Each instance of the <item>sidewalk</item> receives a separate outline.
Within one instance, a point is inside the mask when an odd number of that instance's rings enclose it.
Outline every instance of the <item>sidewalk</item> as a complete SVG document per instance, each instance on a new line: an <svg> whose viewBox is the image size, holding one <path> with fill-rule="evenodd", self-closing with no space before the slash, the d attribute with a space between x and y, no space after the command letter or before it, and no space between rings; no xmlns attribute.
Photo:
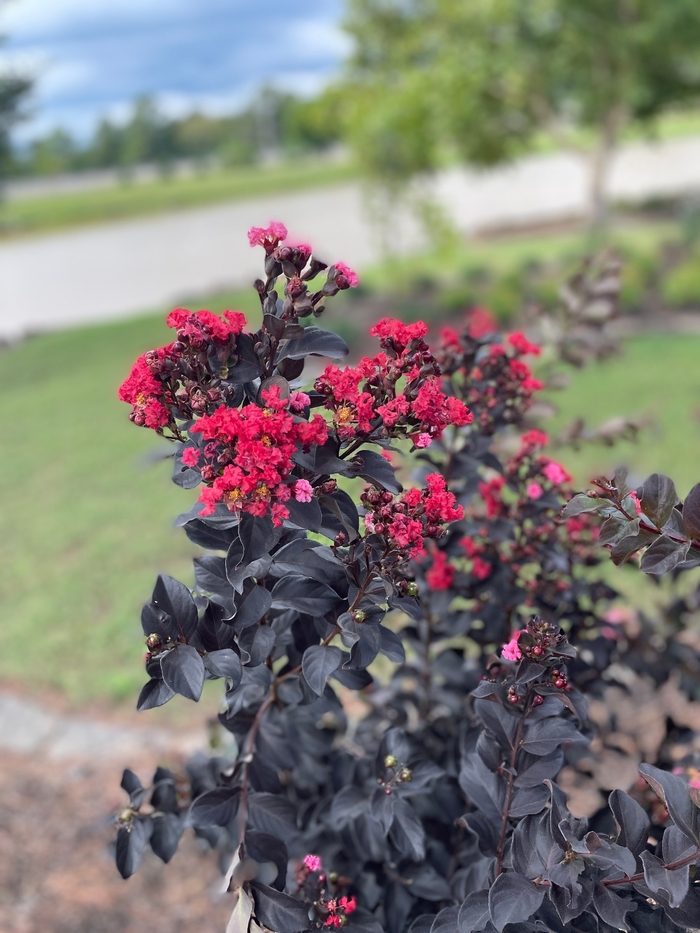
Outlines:
<svg viewBox="0 0 700 933"><path fill-rule="evenodd" d="M342 260L360 269L378 258L380 238L359 184L348 184L322 190L259 198L120 222L106 223L69 232L17 240L0 245L0 339L13 339L31 332L122 317L175 304L192 295L249 284L259 271L259 256L247 246L246 229L278 219L286 223L293 239L321 244L325 261ZM505 167L481 172L456 168L442 173L435 182L435 195L465 235L486 229L546 222L581 216L586 207L587 174L584 162L572 154L535 155ZM612 198L631 201L700 191L700 136L663 142L630 144L621 150L613 167L610 186ZM426 245L416 221L403 212L388 219L392 252L416 252Z"/></svg>

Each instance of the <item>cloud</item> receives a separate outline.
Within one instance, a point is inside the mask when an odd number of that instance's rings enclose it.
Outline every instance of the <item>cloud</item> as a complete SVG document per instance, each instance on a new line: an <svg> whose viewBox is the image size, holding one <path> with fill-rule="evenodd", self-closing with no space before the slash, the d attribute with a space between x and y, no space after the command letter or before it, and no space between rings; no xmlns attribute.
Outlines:
<svg viewBox="0 0 700 933"><path fill-rule="evenodd" d="M313 94L327 81L347 53L349 44L339 25L344 0L309 0L295 5L286 0L210 0L112 0L107 4L88 0L18 0L0 8L0 32L7 33L6 58L17 63L23 61L36 76L35 119L22 131L25 139L60 123L82 137L104 113L122 111L139 93L154 93L170 112L175 109L182 113L195 108L221 113L240 108L256 87L266 82L301 94Z"/></svg>

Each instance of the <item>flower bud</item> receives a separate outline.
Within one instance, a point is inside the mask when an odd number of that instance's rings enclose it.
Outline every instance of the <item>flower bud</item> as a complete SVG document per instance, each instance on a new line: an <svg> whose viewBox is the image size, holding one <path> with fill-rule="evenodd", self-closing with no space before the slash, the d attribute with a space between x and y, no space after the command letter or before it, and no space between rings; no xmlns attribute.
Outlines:
<svg viewBox="0 0 700 933"><path fill-rule="evenodd" d="M162 642L161 637L157 634L153 633L148 635L146 639L146 644L149 649L153 650L161 646Z"/></svg>
<svg viewBox="0 0 700 933"><path fill-rule="evenodd" d="M407 584L407 595L413 597L417 597L419 594L419 587L415 582L411 582Z"/></svg>
<svg viewBox="0 0 700 933"><path fill-rule="evenodd" d="M354 610L352 614L353 620L357 623L363 623L366 619L367 616L365 610Z"/></svg>
<svg viewBox="0 0 700 933"><path fill-rule="evenodd" d="M400 780L404 782L408 782L412 781L412 771L408 768L404 768L400 771L399 776Z"/></svg>
<svg viewBox="0 0 700 933"><path fill-rule="evenodd" d="M389 754L385 756L384 763L385 767L390 768L395 768L398 762L397 758L393 754Z"/></svg>

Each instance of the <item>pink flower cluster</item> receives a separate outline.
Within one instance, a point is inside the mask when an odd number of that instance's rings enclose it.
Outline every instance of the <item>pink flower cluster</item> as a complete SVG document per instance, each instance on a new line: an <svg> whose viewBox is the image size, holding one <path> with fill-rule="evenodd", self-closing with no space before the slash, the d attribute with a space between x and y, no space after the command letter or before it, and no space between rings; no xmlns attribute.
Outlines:
<svg viewBox="0 0 700 933"><path fill-rule="evenodd" d="M444 478L438 473L426 476L426 487L422 490L413 488L395 497L372 486L362 494L361 499L367 510L364 520L367 531L384 537L393 549L410 558L418 558L424 554L424 539L442 536L445 524L463 518L463 510L452 493L447 489Z"/></svg>
<svg viewBox="0 0 700 933"><path fill-rule="evenodd" d="M448 555L443 551L436 550L432 557L432 564L425 574L426 581L430 589L436 591L441 591L449 589L453 584L455 576L455 567L449 563Z"/></svg>
<svg viewBox="0 0 700 933"><path fill-rule="evenodd" d="M545 386L542 382L533 377L531 369L520 357L540 354L540 348L532 343L521 333L517 332L508 336L504 343L490 343L486 340L479 344L479 340L497 330L495 323L486 310L478 309L467 320L466 331L461 335L450 329L442 330L442 343L438 357L441 365L474 414L476 422L483 433L493 433L500 422L517 424L530 406L533 394Z"/></svg>
<svg viewBox="0 0 700 933"><path fill-rule="evenodd" d="M213 376L209 368L208 351L212 348L220 360L226 360L235 350L235 340L246 325L244 314L226 310L222 317L205 310L194 312L181 308L171 312L166 319L167 325L177 331L177 340L163 347L149 351L137 359L129 376L118 390L118 398L132 405L131 420L137 425L159 430L168 425L173 428L175 417L185 421L220 401L219 389L208 390Z"/></svg>
<svg viewBox="0 0 700 933"><path fill-rule="evenodd" d="M328 914L323 926L337 928L344 926L346 922L345 917L355 911L357 905L355 897L343 896L337 899L333 898L319 903L322 908Z"/></svg>
<svg viewBox="0 0 700 933"><path fill-rule="evenodd" d="M220 500L232 511L244 511L259 517L271 514L275 524L279 526L290 513L284 504L292 497L302 502L311 501L313 489L306 479L288 483L293 467L291 457L298 447L309 449L312 445L325 443L328 435L326 420L316 414L311 421L297 420L288 410L288 400L281 399L279 387L275 386L263 393L265 408L252 403L240 409L221 406L210 415L202 416L190 431L201 435L206 442L200 455L198 448L187 448L183 453L183 463L199 468L206 485L199 498L204 504L202 515L211 514Z"/></svg>
<svg viewBox="0 0 700 933"><path fill-rule="evenodd" d="M170 414L164 402L163 384L154 377L144 354L137 359L129 376L120 387L118 391L119 399L132 405L131 420L138 425L157 430L167 425L170 419Z"/></svg>
<svg viewBox="0 0 700 933"><path fill-rule="evenodd" d="M423 338L427 332L427 326L421 322L409 325L385 318L372 328L370 334L379 337L384 351L371 358L365 356L356 367L328 366L315 385L316 392L326 397L326 408L332 411L334 424L341 440L349 440L358 435L378 431L384 436L409 436L417 447L426 447L434 439L439 437L448 425L465 425L472 421L471 413L461 401L443 393L435 360ZM397 389L398 380L404 380L403 389Z"/></svg>
<svg viewBox="0 0 700 933"><path fill-rule="evenodd" d="M241 312L224 311L223 318L206 310L191 312L186 309L179 308L171 312L166 319L168 327L176 329L179 341L187 341L192 347L201 347L210 340L220 343L225 343L242 332L246 324L246 317Z"/></svg>

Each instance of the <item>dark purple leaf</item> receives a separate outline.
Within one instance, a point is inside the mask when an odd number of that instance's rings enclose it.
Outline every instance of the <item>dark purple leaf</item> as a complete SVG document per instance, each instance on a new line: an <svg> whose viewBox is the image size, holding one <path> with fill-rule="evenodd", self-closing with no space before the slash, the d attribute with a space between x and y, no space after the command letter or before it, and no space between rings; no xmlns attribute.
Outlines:
<svg viewBox="0 0 700 933"><path fill-rule="evenodd" d="M136 774L129 769L125 769L122 778L120 785L123 790L129 795L131 809L138 810L142 803L146 792Z"/></svg>
<svg viewBox="0 0 700 933"><path fill-rule="evenodd" d="M342 359L348 354L349 350L344 340L336 333L323 330L314 326L307 326L304 331L304 335L296 339L289 340L283 345L276 361L278 363L285 359L301 359L309 355L318 355L337 360Z"/></svg>
<svg viewBox="0 0 700 933"><path fill-rule="evenodd" d="M151 831L151 823L149 819L135 818L128 823L120 827L117 834L116 847L116 863L118 871L124 879L129 878L138 868Z"/></svg>
<svg viewBox="0 0 700 933"><path fill-rule="evenodd" d="M480 933L486 926L490 919L490 912L488 904L488 890L481 890L470 893L459 908L457 930L461 933Z"/></svg>
<svg viewBox="0 0 700 933"><path fill-rule="evenodd" d="M177 850L183 827L181 818L176 813L156 813L152 819L152 831L150 841L151 848L155 855L165 863L169 862Z"/></svg>
<svg viewBox="0 0 700 933"><path fill-rule="evenodd" d="M240 788L216 788L201 795L194 800L190 812L192 824L198 828L203 828L215 826L220 827L225 827L229 825L236 815L240 801Z"/></svg>
<svg viewBox="0 0 700 933"><path fill-rule="evenodd" d="M275 607L280 608L293 609L299 612L317 616L323 615L333 609L339 603L339 596L333 589L326 584L298 574L289 574L278 581L272 591L272 600Z"/></svg>
<svg viewBox="0 0 700 933"><path fill-rule="evenodd" d="M403 663L405 660L405 652L402 640L396 633L381 624L379 627L380 639L380 645L379 652L389 659L388 660L394 663Z"/></svg>
<svg viewBox="0 0 700 933"><path fill-rule="evenodd" d="M204 664L207 671L216 677L223 678L227 678L231 683L229 689L235 689L240 683L242 676L242 670L240 658L231 648L209 652L203 659Z"/></svg>
<svg viewBox="0 0 700 933"><path fill-rule="evenodd" d="M265 927L278 933L300 933L309 929L309 906L302 901L268 886L254 881L251 886L255 903L255 917L263 923Z"/></svg>
<svg viewBox="0 0 700 933"><path fill-rule="evenodd" d="M507 872L499 875L495 880L489 891L488 900L491 920L498 933L502 933L505 926L510 923L522 923L530 918L539 907L542 902L546 890L542 887L538 887L522 875L516 872Z"/></svg>
<svg viewBox="0 0 700 933"><path fill-rule="evenodd" d="M205 669L203 661L196 649L189 645L179 644L162 656L160 663L164 682L174 692L194 701L199 701L205 678Z"/></svg>
<svg viewBox="0 0 700 933"><path fill-rule="evenodd" d="M394 494L400 493L404 487L397 480L393 466L380 454L374 450L363 449L357 453L349 463L348 475L361 477L367 481Z"/></svg>
<svg viewBox="0 0 700 933"><path fill-rule="evenodd" d="M642 511L659 529L667 522L678 499L673 481L665 475L654 473L638 488L637 493L641 502Z"/></svg>
<svg viewBox="0 0 700 933"><path fill-rule="evenodd" d="M458 921L459 907L455 905L445 908L438 913L430 929L430 933L455 933Z"/></svg>
<svg viewBox="0 0 700 933"><path fill-rule="evenodd" d="M165 704L175 695L175 691L170 688L163 680L153 678L145 684L140 693L137 703L137 710L140 711L159 707Z"/></svg>
<svg viewBox="0 0 700 933"><path fill-rule="evenodd" d="M653 542L643 555L640 566L641 570L645 573L661 575L668 572L685 559L690 546L690 541L679 542L663 535Z"/></svg>
<svg viewBox="0 0 700 933"><path fill-rule="evenodd" d="M700 483L697 483L689 492L683 504L682 515L685 527L690 535L694 538L700 538Z"/></svg>
<svg viewBox="0 0 700 933"><path fill-rule="evenodd" d="M256 625L245 629L238 639L238 643L242 652L247 652L248 659L243 658L247 668L255 668L263 663L274 647L276 638L274 630L270 626Z"/></svg>
<svg viewBox="0 0 700 933"><path fill-rule="evenodd" d="M642 764L639 768L640 773L658 796L662 798L673 821L691 840L698 841L698 815L700 811L691 801L686 782L678 776L662 770L648 764Z"/></svg>
<svg viewBox="0 0 700 933"><path fill-rule="evenodd" d="M171 577L164 575L159 575L152 597L152 604L169 616L173 630L170 634L175 637L180 636L187 642L196 630L198 619L198 613L190 591L186 586Z"/></svg>
<svg viewBox="0 0 700 933"><path fill-rule="evenodd" d="M397 799L394 806L394 819L390 833L390 839L401 855L414 861L422 861L425 857L425 833L422 823L409 803L401 799Z"/></svg>
<svg viewBox="0 0 700 933"><path fill-rule="evenodd" d="M394 793L387 794L385 787L378 787L373 793L370 806L371 817L378 822L381 826L384 833L388 833L394 818L394 804L397 798Z"/></svg>
<svg viewBox="0 0 700 933"><path fill-rule="evenodd" d="M247 579L243 585L242 592L236 595L235 602L236 611L232 623L235 632L239 635L246 628L257 623L264 617L271 607L272 601L271 593L264 587Z"/></svg>
<svg viewBox="0 0 700 933"><path fill-rule="evenodd" d="M296 814L294 806L287 800L274 794L261 792L252 794L249 799L249 818L254 829L270 834L281 840L286 845L297 837Z"/></svg>
<svg viewBox="0 0 700 933"><path fill-rule="evenodd" d="M621 790L614 790L609 797L609 804L620 830L618 840L619 844L631 850L635 856L646 848L646 843L649 833L650 823L647 814L637 801Z"/></svg>
<svg viewBox="0 0 700 933"><path fill-rule="evenodd" d="M343 660L343 652L335 646L325 646L317 645L309 648L305 651L302 662L302 672L306 681L314 692L319 696L323 695L328 677L340 666Z"/></svg>

